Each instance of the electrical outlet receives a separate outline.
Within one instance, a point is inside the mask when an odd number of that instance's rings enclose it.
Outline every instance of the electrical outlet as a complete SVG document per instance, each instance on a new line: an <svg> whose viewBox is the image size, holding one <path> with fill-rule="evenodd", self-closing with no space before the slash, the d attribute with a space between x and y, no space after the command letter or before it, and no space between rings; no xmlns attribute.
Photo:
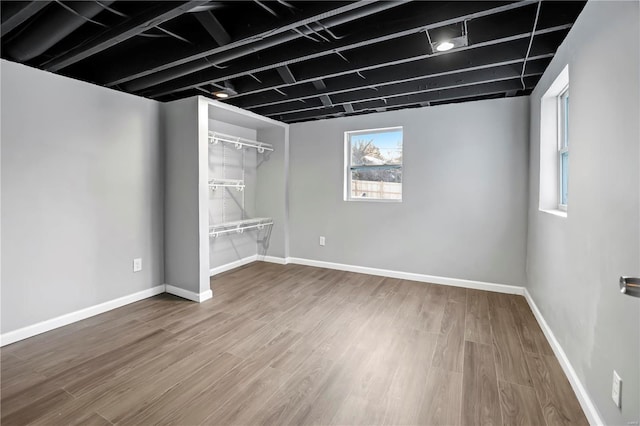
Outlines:
<svg viewBox="0 0 640 426"><path fill-rule="evenodd" d="M620 377L616 371L614 369L613 374L612 399L617 407L621 407L621 391L622 381Z"/></svg>
<svg viewBox="0 0 640 426"><path fill-rule="evenodd" d="M135 258L133 261L133 272L140 272L142 269L142 259L140 258Z"/></svg>
<svg viewBox="0 0 640 426"><path fill-rule="evenodd" d="M319 245L321 246L325 246L325 238L324 236L320 236L319 239Z"/></svg>

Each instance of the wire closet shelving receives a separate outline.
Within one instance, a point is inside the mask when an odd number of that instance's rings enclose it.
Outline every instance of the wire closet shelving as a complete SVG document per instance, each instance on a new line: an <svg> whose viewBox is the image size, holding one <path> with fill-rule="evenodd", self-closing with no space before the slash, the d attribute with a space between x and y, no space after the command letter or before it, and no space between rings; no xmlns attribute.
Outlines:
<svg viewBox="0 0 640 426"><path fill-rule="evenodd" d="M212 190L216 190L219 187L229 187L234 188L239 191L243 191L245 188L245 184L243 179L224 179L214 178L209 181L209 186Z"/></svg>
<svg viewBox="0 0 640 426"><path fill-rule="evenodd" d="M226 191L222 193L222 223L210 225L209 230L210 237L216 238L222 235L233 234L241 234L246 230L261 230L268 226L273 225L273 218L245 218L244 205L244 191L246 187L244 177L245 167L244 148L256 149L258 153L270 152L274 151L273 146L270 144L230 135L225 134L218 132L209 132L209 144L215 145L221 142L231 144L238 150L243 150L242 155L242 179L232 179L226 178L227 158L226 151L223 145L222 156L222 178L211 178L208 182L209 188L213 191L219 188L224 188L235 189L242 194L241 206L242 216L242 220L228 221L225 218L226 202L225 195Z"/></svg>
<svg viewBox="0 0 640 426"><path fill-rule="evenodd" d="M237 149L241 149L244 147L255 148L259 153L263 153L266 151L274 151L273 146L270 144L225 134L218 132L209 132L209 144L216 144L220 142L233 144Z"/></svg>
<svg viewBox="0 0 640 426"><path fill-rule="evenodd" d="M247 219L223 223L211 226L209 234L211 237L216 238L221 235L232 233L242 234L246 230L256 229L260 230L265 228L266 226L273 225L273 220L270 218L255 218L251 219Z"/></svg>

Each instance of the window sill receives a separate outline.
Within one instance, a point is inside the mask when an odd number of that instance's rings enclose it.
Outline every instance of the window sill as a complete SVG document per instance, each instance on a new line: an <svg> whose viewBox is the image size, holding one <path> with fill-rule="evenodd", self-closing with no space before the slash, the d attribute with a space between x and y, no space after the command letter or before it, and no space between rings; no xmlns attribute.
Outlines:
<svg viewBox="0 0 640 426"><path fill-rule="evenodd" d="M349 198L351 199L346 199L343 201L352 202L365 202L384 203L402 203L402 199L389 199L361 198Z"/></svg>
<svg viewBox="0 0 640 426"><path fill-rule="evenodd" d="M542 212L550 214L556 216L560 217L567 218L567 212L562 210L556 209L538 209Z"/></svg>

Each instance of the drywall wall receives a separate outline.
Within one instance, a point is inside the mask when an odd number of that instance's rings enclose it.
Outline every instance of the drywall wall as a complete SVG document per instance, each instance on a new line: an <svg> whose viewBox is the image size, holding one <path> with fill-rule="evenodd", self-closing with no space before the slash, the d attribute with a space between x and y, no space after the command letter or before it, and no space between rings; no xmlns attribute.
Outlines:
<svg viewBox="0 0 640 426"><path fill-rule="evenodd" d="M275 257L283 259L289 257L289 223L288 198L289 182L288 178L289 164L289 128L285 125L280 126L273 126L260 128L257 133L258 140L272 144L275 151L259 155L259 161L257 165L256 210L259 217L271 217L274 223L271 228L259 234L258 245L258 255Z"/></svg>
<svg viewBox="0 0 640 426"><path fill-rule="evenodd" d="M165 274L166 284L197 294L210 291L209 278L209 242L208 235L209 215L207 199L208 195L208 145L207 136L208 130L207 105L198 96L163 104L161 107L164 141L166 153L165 170L165 221L164 225L165 239Z"/></svg>
<svg viewBox="0 0 640 426"><path fill-rule="evenodd" d="M528 144L528 98L510 98L398 111L296 124L291 125L290 211L291 257L302 258L438 276L513 285L524 285L525 269ZM349 130L404 126L403 202L387 202L343 201L344 157L344 132ZM319 236L326 236L326 247L318 246Z"/></svg>
<svg viewBox="0 0 640 426"><path fill-rule="evenodd" d="M84 308L160 285L164 282L163 261L163 197L162 152L159 134L159 103L1 60L2 145L1 184L2 269L1 284L2 334ZM132 273L132 260L142 257L143 271Z"/></svg>
<svg viewBox="0 0 640 426"><path fill-rule="evenodd" d="M199 177L198 162L198 105L196 97L183 100L162 104L161 107L164 141L166 152L165 175L165 197L164 201L165 217L165 280L167 284L199 294L199 243L198 218L199 202L198 181Z"/></svg>
<svg viewBox="0 0 640 426"><path fill-rule="evenodd" d="M617 278L621 275L640 275L639 133L639 50L639 17L638 2L606 2L594 1L587 4L531 96L531 126L529 218L527 270L529 292L566 354L605 424L616 425L636 424L640 419L640 300L619 294ZM569 68L570 113L569 120L570 145L568 214L566 218L539 211L540 109L542 96L567 63ZM623 379L621 410L611 400L612 375L614 368Z"/></svg>

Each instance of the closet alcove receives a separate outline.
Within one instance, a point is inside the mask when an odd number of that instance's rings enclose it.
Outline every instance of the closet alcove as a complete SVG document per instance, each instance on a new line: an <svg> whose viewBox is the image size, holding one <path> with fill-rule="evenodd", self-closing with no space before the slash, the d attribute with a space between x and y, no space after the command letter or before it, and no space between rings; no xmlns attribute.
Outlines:
<svg viewBox="0 0 640 426"><path fill-rule="evenodd" d="M210 277L243 264L258 260L284 261L288 255L287 200L288 139L289 125L201 96L162 104L162 113L164 126L166 173L165 180L165 280L169 291L192 300L201 301L211 297Z"/></svg>

